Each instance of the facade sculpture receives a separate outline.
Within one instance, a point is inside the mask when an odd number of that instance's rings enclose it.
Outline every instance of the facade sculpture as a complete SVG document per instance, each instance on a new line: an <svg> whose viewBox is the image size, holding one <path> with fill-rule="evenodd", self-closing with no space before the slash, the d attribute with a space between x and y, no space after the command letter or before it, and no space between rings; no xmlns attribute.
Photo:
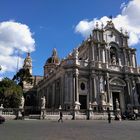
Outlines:
<svg viewBox="0 0 140 140"><path fill-rule="evenodd" d="M46 104L46 100L44 95L41 99L41 109L45 109Z"/></svg>
<svg viewBox="0 0 140 140"><path fill-rule="evenodd" d="M119 105L119 109L123 112L126 110L128 105L135 106L139 107L140 100L137 99L137 105L135 104L136 100L140 95L137 86L140 82L140 73L139 69L137 65L136 56L136 49L128 47L128 35L124 34L116 29L112 21L108 21L106 26L100 29L98 24L92 32L92 35L86 40L77 48L65 58L60 61L57 53L56 49L53 50L52 57L48 58L44 66L44 75L43 80L36 84L36 95L38 102L38 106L41 105L40 100L43 94L48 99L46 104L47 108L59 108L59 105L61 105L63 109L74 109L75 105L79 106L75 109L88 109L90 103L90 108L98 110L99 109L106 109L108 108L112 110L116 107L116 98ZM132 92L133 84L135 84L135 94Z"/></svg>
<svg viewBox="0 0 140 140"><path fill-rule="evenodd" d="M24 106L25 100L23 96L21 96L21 102L19 107L22 109L24 108Z"/></svg>

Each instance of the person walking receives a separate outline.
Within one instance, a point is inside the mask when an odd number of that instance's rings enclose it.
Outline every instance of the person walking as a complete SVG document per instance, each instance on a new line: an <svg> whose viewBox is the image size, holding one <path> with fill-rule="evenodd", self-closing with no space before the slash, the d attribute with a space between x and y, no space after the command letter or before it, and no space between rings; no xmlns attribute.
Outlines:
<svg viewBox="0 0 140 140"><path fill-rule="evenodd" d="M111 123L111 116L109 108L107 109L108 115L108 123Z"/></svg>
<svg viewBox="0 0 140 140"><path fill-rule="evenodd" d="M111 123L111 115L109 111L108 114L108 123Z"/></svg>
<svg viewBox="0 0 140 140"><path fill-rule="evenodd" d="M59 123L60 121L63 122L63 114L61 110L60 113L60 117L58 121Z"/></svg>

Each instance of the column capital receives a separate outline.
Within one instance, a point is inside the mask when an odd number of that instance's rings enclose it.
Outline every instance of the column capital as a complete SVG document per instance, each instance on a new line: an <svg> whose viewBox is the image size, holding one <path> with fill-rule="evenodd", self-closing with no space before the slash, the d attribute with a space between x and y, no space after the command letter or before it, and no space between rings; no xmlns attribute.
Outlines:
<svg viewBox="0 0 140 140"><path fill-rule="evenodd" d="M92 79L96 77L96 75L97 74L93 73L90 75Z"/></svg>

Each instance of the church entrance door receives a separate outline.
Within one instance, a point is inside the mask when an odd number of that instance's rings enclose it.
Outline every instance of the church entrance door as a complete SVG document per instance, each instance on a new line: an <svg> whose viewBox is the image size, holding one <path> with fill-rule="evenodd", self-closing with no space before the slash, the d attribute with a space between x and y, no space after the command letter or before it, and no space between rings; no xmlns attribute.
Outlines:
<svg viewBox="0 0 140 140"><path fill-rule="evenodd" d="M112 92L112 98L113 106L113 110L116 110L116 100L118 100L119 104L120 105L120 93L118 92ZM120 107L119 105L119 109Z"/></svg>
<svg viewBox="0 0 140 140"><path fill-rule="evenodd" d="M87 95L79 95L79 99L80 105L81 103L80 109L87 109Z"/></svg>

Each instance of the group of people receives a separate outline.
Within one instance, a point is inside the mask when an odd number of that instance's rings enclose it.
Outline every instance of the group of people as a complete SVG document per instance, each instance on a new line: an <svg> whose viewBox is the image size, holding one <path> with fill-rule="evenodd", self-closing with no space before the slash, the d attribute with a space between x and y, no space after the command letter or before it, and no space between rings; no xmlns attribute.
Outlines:
<svg viewBox="0 0 140 140"><path fill-rule="evenodd" d="M140 118L140 115L138 109L134 108L135 109L130 109L126 111L122 114L122 119L123 119L126 120L124 119L136 120L139 116Z"/></svg>

